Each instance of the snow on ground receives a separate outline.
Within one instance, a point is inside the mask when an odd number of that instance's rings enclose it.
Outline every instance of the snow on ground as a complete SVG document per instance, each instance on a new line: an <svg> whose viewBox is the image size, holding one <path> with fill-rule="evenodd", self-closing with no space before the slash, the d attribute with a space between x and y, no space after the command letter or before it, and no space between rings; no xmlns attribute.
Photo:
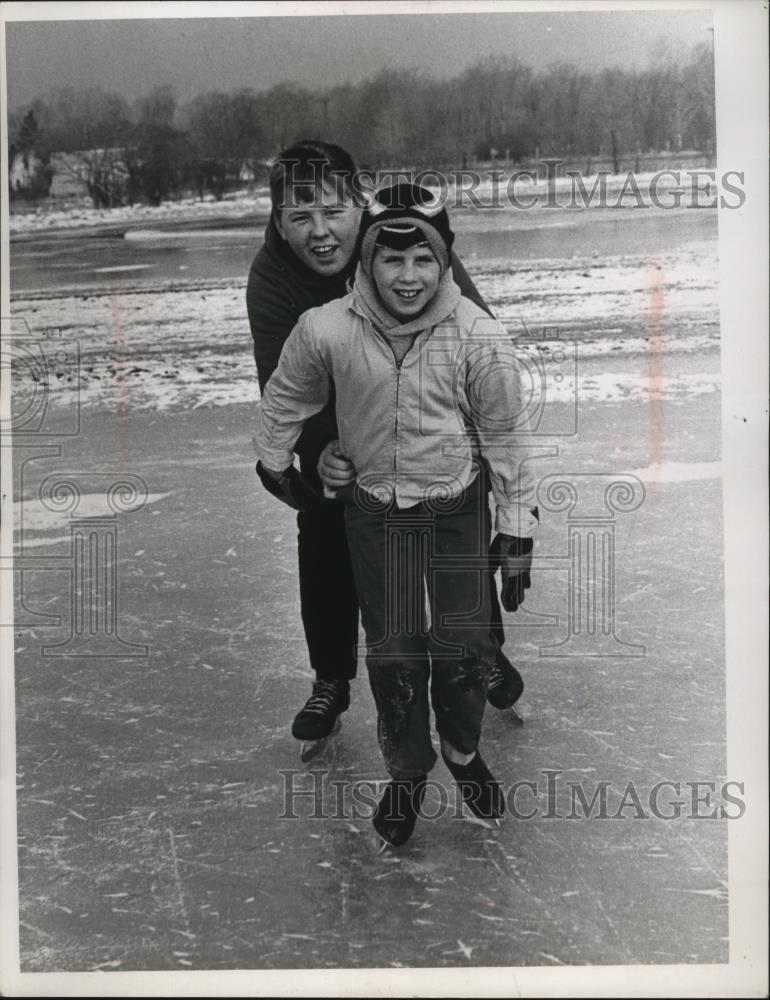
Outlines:
<svg viewBox="0 0 770 1000"><path fill-rule="evenodd" d="M64 229L174 223L217 218L240 219L256 216L266 217L270 210L269 190L265 187L249 191L240 191L227 195L219 202L211 194L203 198L188 197L154 206L146 205L122 206L109 209L95 209L87 197L65 207L52 200L37 206L34 210L12 212L9 221L10 235ZM652 172L610 175L601 180L597 175L581 177L582 189L572 177L558 177L550 187L552 195L562 206L595 207L603 188L611 204L632 207L642 204L649 206L656 197L664 206L706 204L714 200L715 188L704 184L701 193L693 192L691 180L684 170L660 175ZM522 172L511 185L508 177L495 181L484 175L480 183L468 175L459 183L450 183L440 189L426 174L425 181L449 207L517 207L515 198L524 211L534 196L542 203L548 196L549 186L545 179L534 180Z"/></svg>
<svg viewBox="0 0 770 1000"><path fill-rule="evenodd" d="M240 219L255 215L265 217L270 211L269 193L266 188L251 192L238 192L219 201L210 195L201 199L190 197L163 203L159 206L144 205L124 206L107 209L95 209L88 197L70 205L59 205L53 200L39 205L32 211L12 213L9 219L9 231L10 235L92 227L116 227L149 223L154 225L212 219Z"/></svg>
<svg viewBox="0 0 770 1000"><path fill-rule="evenodd" d="M602 328L609 322L627 324L646 319L666 324L676 317L713 321L718 314L718 263L716 248L705 247L702 251L654 255L627 255L597 259L598 255L561 260L541 260L512 263L510 259L498 258L485 262L483 271L485 291L501 319L523 320L530 329L548 326L585 327L598 322Z"/></svg>
<svg viewBox="0 0 770 1000"><path fill-rule="evenodd" d="M718 265L715 248L663 255L654 259L630 255L602 259L530 260L519 264L500 258L469 268L481 292L511 333L527 341L544 361L549 393L556 399L567 399L574 390L574 377L547 362L566 348L571 358L577 343L581 399L601 401L654 398L677 399L718 389ZM145 280L140 274L112 290L90 285L25 293L13 299L13 314L25 319L33 333L56 328L64 340L76 340L80 354L79 379L73 370L52 370L49 381L52 403L109 409L181 409L254 401L258 398L251 339L245 312L245 280ZM692 359L671 371L671 358ZM16 386L20 398L36 386Z"/></svg>

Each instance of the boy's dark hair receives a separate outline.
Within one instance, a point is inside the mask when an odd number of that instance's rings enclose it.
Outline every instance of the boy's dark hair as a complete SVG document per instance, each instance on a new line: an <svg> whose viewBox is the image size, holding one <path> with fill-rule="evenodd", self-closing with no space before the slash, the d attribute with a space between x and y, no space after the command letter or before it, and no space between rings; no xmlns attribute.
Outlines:
<svg viewBox="0 0 770 1000"><path fill-rule="evenodd" d="M341 195L356 196L354 181L357 170L354 160L346 150L335 144L319 140L301 140L282 151L271 169L269 181L271 200L274 211L286 206L288 194L293 200L304 203L313 202L318 186L330 186L337 189Z"/></svg>

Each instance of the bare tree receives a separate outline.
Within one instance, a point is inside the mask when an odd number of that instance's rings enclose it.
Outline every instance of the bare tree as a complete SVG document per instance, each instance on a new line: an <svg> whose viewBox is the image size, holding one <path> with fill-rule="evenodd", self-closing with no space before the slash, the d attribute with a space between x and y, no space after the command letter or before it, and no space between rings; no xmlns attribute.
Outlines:
<svg viewBox="0 0 770 1000"><path fill-rule="evenodd" d="M97 205L110 205L142 195L156 204L186 182L221 198L229 184L236 182L246 161L256 174L257 163L299 138L323 137L346 145L363 164L398 167L458 167L472 157L514 162L540 156L585 157L588 170L596 157L612 157L618 167L632 155L638 165L643 151L714 150L714 72L712 47L706 39L689 53L658 44L645 68L605 68L591 73L564 62L537 72L514 57L483 58L449 80L435 81L415 71L385 70L357 84L347 84L317 93L291 83L281 83L265 91L211 92L197 96L178 114L173 91L157 86L136 103L132 114L122 97L98 91L64 91L9 114L9 139L14 150L29 145L44 163L55 152L54 167L82 180Z"/></svg>
<svg viewBox="0 0 770 1000"><path fill-rule="evenodd" d="M120 96L93 89L80 91L64 89L44 103L40 125L41 141L51 161L51 170L58 170L84 184L96 208L109 207L122 203L126 190L128 176L124 160L124 151L131 141L133 125L127 103Z"/></svg>
<svg viewBox="0 0 770 1000"><path fill-rule="evenodd" d="M199 193L202 198L205 189L212 190L218 199L223 196L228 180L236 180L243 160L253 160L263 151L265 142L260 113L262 103L251 90L242 90L234 94L213 92L196 97L185 110L185 119Z"/></svg>
<svg viewBox="0 0 770 1000"><path fill-rule="evenodd" d="M140 191L151 204L158 205L180 188L187 149L187 137L175 126L176 98L168 84L154 89L136 103L136 123L131 154L126 160L130 178L131 198Z"/></svg>

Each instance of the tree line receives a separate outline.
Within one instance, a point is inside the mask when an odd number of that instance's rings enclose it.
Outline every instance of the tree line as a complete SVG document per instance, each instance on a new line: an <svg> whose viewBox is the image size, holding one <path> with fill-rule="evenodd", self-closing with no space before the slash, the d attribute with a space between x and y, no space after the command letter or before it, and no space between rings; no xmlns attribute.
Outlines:
<svg viewBox="0 0 770 1000"><path fill-rule="evenodd" d="M212 192L219 198L242 177L245 163L257 180L264 180L265 164L285 145L300 137L328 137L349 149L363 167L428 167L450 169L499 158L511 164L551 156L616 157L618 149L634 153L684 149L714 152L714 71L711 44L696 44L685 60L661 48L646 68L583 70L564 62L537 71L515 57L484 58L449 80L439 81L415 71L386 70L360 83L337 86L318 93L292 83L281 83L265 91L207 92L181 105L169 85L156 87L132 105L116 92L62 90L9 113L10 162L15 153L33 153L45 165L37 184L44 190L53 154L70 154L64 162L78 165L96 204L106 205L144 199L155 205L183 191Z"/></svg>

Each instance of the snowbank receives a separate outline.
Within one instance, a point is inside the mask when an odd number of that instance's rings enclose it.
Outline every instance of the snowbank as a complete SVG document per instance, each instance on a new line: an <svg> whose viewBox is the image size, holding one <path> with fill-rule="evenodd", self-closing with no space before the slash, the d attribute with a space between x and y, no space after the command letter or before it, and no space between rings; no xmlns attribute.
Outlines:
<svg viewBox="0 0 770 1000"><path fill-rule="evenodd" d="M697 205L706 208L714 199L717 188L704 177L700 178L700 191L686 170L579 177L556 176L550 184L545 178L534 179L525 171L493 179L483 172L475 176L469 171L459 183L454 180L442 187L430 183L429 174L424 180L451 209L506 209L520 211L554 208L553 201L560 206L579 210L606 207L631 208L651 205L656 198L667 209ZM202 201L196 198L185 198L156 206L138 205L99 210L93 208L88 199L62 206L52 200L28 212L13 212L9 219L9 231L11 235L63 229L121 227L182 223L211 220L233 220L254 217L266 218L270 211L269 188L260 189L236 192L217 202L211 194Z"/></svg>
<svg viewBox="0 0 770 1000"><path fill-rule="evenodd" d="M9 220L9 234L36 233L63 229L98 228L145 225L155 226L196 221L245 219L251 217L266 217L271 209L268 189L260 189L255 192L239 192L220 201L208 196L202 201L196 198L188 198L164 203L159 206L137 205L98 210L93 208L88 199L62 206L51 200L31 212L11 214Z"/></svg>

